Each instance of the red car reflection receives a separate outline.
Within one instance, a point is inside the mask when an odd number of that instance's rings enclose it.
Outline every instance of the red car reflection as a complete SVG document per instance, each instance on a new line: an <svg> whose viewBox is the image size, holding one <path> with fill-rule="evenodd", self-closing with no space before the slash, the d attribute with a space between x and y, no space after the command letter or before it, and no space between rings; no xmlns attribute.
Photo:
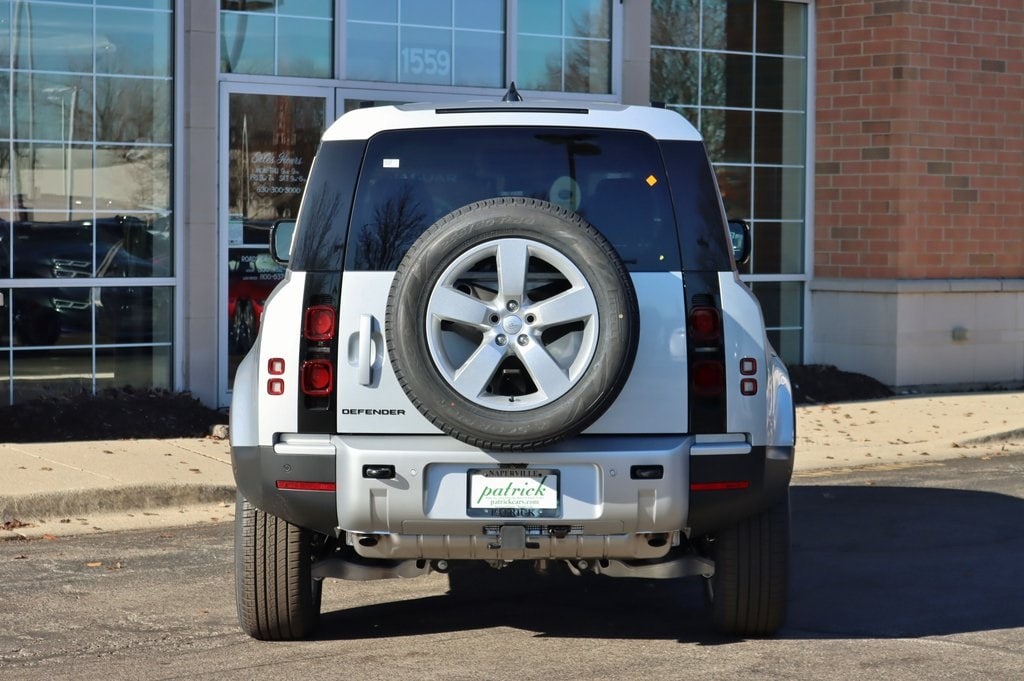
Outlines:
<svg viewBox="0 0 1024 681"><path fill-rule="evenodd" d="M228 289L229 350L231 354L243 355L250 349L257 335L265 301L277 284L284 276L285 268L273 260L269 253L245 249L231 249L229 256Z"/></svg>

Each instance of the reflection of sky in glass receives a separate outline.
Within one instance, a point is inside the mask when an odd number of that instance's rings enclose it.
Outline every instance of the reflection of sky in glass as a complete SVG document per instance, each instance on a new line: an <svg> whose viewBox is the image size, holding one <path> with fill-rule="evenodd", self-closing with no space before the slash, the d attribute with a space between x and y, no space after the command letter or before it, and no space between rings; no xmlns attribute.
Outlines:
<svg viewBox="0 0 1024 681"><path fill-rule="evenodd" d="M278 19L278 75L289 76L321 77L326 78L331 77L332 46L331 23L322 21L284 18Z"/></svg>
<svg viewBox="0 0 1024 681"><path fill-rule="evenodd" d="M398 64L394 46L397 42L397 27L393 25L375 25L361 24L354 26L349 23L349 34L346 43L346 50L348 77L355 79L389 82L395 82L397 78Z"/></svg>
<svg viewBox="0 0 1024 681"><path fill-rule="evenodd" d="M173 0L102 0L102 4L110 6L117 6L130 8L171 10ZM92 4L87 0L81 0L85 4Z"/></svg>
<svg viewBox="0 0 1024 681"><path fill-rule="evenodd" d="M455 0L454 19L454 26L461 28L471 28L500 31L504 28L505 0Z"/></svg>
<svg viewBox="0 0 1024 681"><path fill-rule="evenodd" d="M272 48L274 39L274 17L257 16L224 12L221 16L221 29L222 71L233 73L262 74L272 74L274 66L274 52Z"/></svg>
<svg viewBox="0 0 1024 681"><path fill-rule="evenodd" d="M15 28L19 38L16 59L16 68L31 68L40 70L82 72L93 71L93 9L51 5L31 4L19 4L15 12L19 20ZM97 37L96 49L103 49L108 46ZM28 31L29 23L33 29Z"/></svg>
<svg viewBox="0 0 1024 681"><path fill-rule="evenodd" d="M527 33L549 35L562 35L562 2L558 0L519 0L518 7L518 29L520 33Z"/></svg>
<svg viewBox="0 0 1024 681"><path fill-rule="evenodd" d="M170 13L138 12L96 9L97 33L97 70L101 72L159 76L169 76L171 71L171 52L170 48L171 32L171 17Z"/></svg>
<svg viewBox="0 0 1024 681"><path fill-rule="evenodd" d="M518 39L517 70L517 77L520 88L526 89L561 90L561 38L555 38L521 35Z"/></svg>
<svg viewBox="0 0 1024 681"><path fill-rule="evenodd" d="M322 18L333 18L333 0L278 0L278 13L284 15L289 15Z"/></svg>
<svg viewBox="0 0 1024 681"><path fill-rule="evenodd" d="M431 26L443 26L448 27L452 26L452 6L450 0L401 0L401 20L403 24L415 24Z"/></svg>
<svg viewBox="0 0 1024 681"><path fill-rule="evenodd" d="M504 65L504 34L463 31L455 31L454 85L501 87L503 83Z"/></svg>
<svg viewBox="0 0 1024 681"><path fill-rule="evenodd" d="M398 21L398 0L347 0L347 20L389 22L394 23Z"/></svg>
<svg viewBox="0 0 1024 681"><path fill-rule="evenodd" d="M324 0L314 3L278 3L276 15L273 5L267 5L265 14L231 11L221 13L221 70L226 73L236 73L328 78L333 75L333 35L332 6L323 4Z"/></svg>

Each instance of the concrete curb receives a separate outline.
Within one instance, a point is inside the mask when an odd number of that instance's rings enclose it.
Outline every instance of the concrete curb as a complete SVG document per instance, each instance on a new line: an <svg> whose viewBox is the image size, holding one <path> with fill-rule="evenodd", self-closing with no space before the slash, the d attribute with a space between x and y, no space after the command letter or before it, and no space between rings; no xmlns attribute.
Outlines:
<svg viewBox="0 0 1024 681"><path fill-rule="evenodd" d="M1014 429L1015 430L997 432L991 434L983 435L960 441L958 444L963 445L980 445L1019 440L1024 440L1024 428Z"/></svg>
<svg viewBox="0 0 1024 681"><path fill-rule="evenodd" d="M234 486L220 485L180 485L143 484L106 488L74 490L22 495L15 497L0 497L0 519L14 518L26 522L34 522L101 513L112 513L151 508L163 508L215 503L234 503L236 494Z"/></svg>

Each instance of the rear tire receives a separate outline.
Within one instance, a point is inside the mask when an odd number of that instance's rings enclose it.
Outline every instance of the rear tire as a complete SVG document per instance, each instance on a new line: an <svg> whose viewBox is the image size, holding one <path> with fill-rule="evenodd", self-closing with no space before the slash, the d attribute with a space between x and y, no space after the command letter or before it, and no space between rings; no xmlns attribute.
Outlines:
<svg viewBox="0 0 1024 681"><path fill-rule="evenodd" d="M740 637L759 637L773 635L783 624L787 606L790 541L790 522L789 501L788 494L774 506L752 517L743 520L716 536L711 553L715 561L715 573L706 583L710 600L713 626L722 634Z"/></svg>
<svg viewBox="0 0 1024 681"><path fill-rule="evenodd" d="M319 621L323 581L312 579L312 566L314 533L255 508L239 494L237 495L235 549L236 605L241 628L251 637L261 640L295 640L307 638L315 632Z"/></svg>

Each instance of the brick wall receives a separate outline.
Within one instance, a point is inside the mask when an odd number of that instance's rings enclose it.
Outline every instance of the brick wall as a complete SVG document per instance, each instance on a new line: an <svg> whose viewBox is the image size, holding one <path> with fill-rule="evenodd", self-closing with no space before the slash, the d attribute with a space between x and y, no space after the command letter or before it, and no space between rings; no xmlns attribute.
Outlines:
<svg viewBox="0 0 1024 681"><path fill-rule="evenodd" d="M1024 278L1024 4L1019 0L889 0L877 1L821 0L817 1L817 53L815 244L815 277L903 279L936 278Z"/></svg>

